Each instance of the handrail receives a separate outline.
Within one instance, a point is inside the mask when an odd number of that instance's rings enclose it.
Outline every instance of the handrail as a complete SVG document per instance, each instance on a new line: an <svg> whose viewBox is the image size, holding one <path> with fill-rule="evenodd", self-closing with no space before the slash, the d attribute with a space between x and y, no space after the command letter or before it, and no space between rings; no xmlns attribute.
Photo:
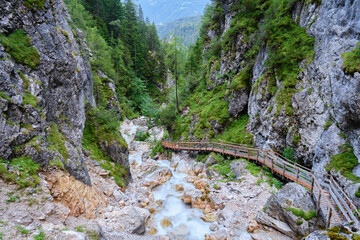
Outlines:
<svg viewBox="0 0 360 240"><path fill-rule="evenodd" d="M310 193L315 202L317 210L317 215L321 215L324 219L327 228L335 224L347 222L352 219L356 226L360 227L360 223L359 220L360 214L351 200L337 183L331 175L314 171L299 164L293 162L273 151L269 150L262 150L245 146L230 143L216 142L211 142L207 141L203 142L175 142L161 141L162 147L177 150L204 151L211 151L255 161L270 168L272 172L281 175L283 179L286 178L310 189ZM329 191L326 191L319 182L315 175L321 175L325 180L329 181Z"/></svg>

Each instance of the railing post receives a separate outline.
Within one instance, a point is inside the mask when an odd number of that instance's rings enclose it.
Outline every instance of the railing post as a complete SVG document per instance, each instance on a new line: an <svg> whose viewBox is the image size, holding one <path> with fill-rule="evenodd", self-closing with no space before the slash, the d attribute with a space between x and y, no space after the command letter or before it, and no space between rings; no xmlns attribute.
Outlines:
<svg viewBox="0 0 360 240"><path fill-rule="evenodd" d="M330 208L329 213L327 220L327 224L326 228L328 229L330 227L330 223L332 215L332 208Z"/></svg>
<svg viewBox="0 0 360 240"><path fill-rule="evenodd" d="M287 164L283 163L283 172L282 177L283 181L285 177L285 173L286 165Z"/></svg>
<svg viewBox="0 0 360 240"><path fill-rule="evenodd" d="M319 216L320 210L321 196L322 196L321 193L322 192L319 188L319 194L318 198L317 207L316 216Z"/></svg>
<svg viewBox="0 0 360 240"><path fill-rule="evenodd" d="M250 153L248 148L247 152L248 158L248 162L250 159Z"/></svg>
<svg viewBox="0 0 360 240"><path fill-rule="evenodd" d="M311 190L310 195L312 196L313 195L314 185L314 177L312 177Z"/></svg>
<svg viewBox="0 0 360 240"><path fill-rule="evenodd" d="M259 155L259 150L257 150L257 156L256 160L258 163L259 159L258 161Z"/></svg>
<svg viewBox="0 0 360 240"><path fill-rule="evenodd" d="M272 163L271 167L272 175L274 172L274 162L272 157L271 159L271 165Z"/></svg>
<svg viewBox="0 0 360 240"><path fill-rule="evenodd" d="M235 153L235 157L237 157L236 153L237 149L235 147L234 155Z"/></svg>
<svg viewBox="0 0 360 240"><path fill-rule="evenodd" d="M299 167L297 170L296 181L296 183L298 183L299 175Z"/></svg>

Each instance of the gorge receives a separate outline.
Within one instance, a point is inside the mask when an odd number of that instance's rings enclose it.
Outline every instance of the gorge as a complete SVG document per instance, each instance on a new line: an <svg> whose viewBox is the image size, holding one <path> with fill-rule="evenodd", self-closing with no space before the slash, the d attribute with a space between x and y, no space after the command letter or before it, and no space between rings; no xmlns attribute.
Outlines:
<svg viewBox="0 0 360 240"><path fill-rule="evenodd" d="M296 239L360 239L357 223L360 202L360 0L213 0L205 9L197 42L189 47L182 46L181 39L174 36L160 42L155 25L147 21L140 7L130 0L0 0L0 239ZM315 175L319 185L314 195L310 179L300 173L292 183L274 172L270 158L267 167L246 156L204 150L190 151L166 147L161 140L171 143L187 142L198 143L215 142L267 152L289 160L289 165L302 166ZM328 225L329 209L325 215L316 210L334 205L332 215L340 214L341 221ZM338 186L340 198L326 198L334 193L334 185ZM311 185L297 184L299 179Z"/></svg>

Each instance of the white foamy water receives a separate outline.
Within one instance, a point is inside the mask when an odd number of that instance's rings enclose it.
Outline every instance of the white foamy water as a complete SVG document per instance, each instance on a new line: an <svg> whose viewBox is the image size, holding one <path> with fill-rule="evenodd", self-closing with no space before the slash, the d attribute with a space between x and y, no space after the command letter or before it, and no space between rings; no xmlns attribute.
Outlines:
<svg viewBox="0 0 360 240"><path fill-rule="evenodd" d="M173 174L172 178L164 184L158 187L153 189L154 199L157 200L162 200L163 204L163 209L156 213L152 218L154 226L157 230L157 235L166 235L171 236L172 232L177 230L182 234L188 233L186 239L191 240L205 239L204 235L211 232L209 228L211 224L207 223L200 219L203 214L202 210L191 208L191 206L187 205L179 198L183 194L176 191L176 185L181 184L184 188L184 192L189 189L195 189L194 185L186 181L187 174L183 173L178 173L173 170L170 165L170 162L166 160L157 160L158 166L164 166L170 168ZM139 126L134 125L132 121L123 123L121 131L126 141L130 146L133 141L136 131ZM142 164L141 156L144 151L142 147L139 147L130 152L129 159L131 163L135 162L139 165ZM166 228L161 226L161 222L165 217L171 221L172 225ZM143 143L137 143L133 146L139 146ZM135 168L131 171L135 173Z"/></svg>

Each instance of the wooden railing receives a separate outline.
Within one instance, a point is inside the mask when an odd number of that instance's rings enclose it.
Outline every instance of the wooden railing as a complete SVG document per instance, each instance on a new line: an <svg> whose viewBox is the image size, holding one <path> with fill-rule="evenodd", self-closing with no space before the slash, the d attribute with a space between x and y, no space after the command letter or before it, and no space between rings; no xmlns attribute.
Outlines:
<svg viewBox="0 0 360 240"><path fill-rule="evenodd" d="M175 142L161 141L164 148L175 150L202 151L209 151L246 159L250 161L255 161L270 168L271 172L278 175L284 180L286 179L297 183L309 189L312 197L316 205L316 214L322 216L325 222L327 228L340 223L351 223L356 226L360 227L359 219L360 215L356 207L348 196L344 192L331 175L314 171L291 161L271 151L247 147L242 145L220 142Z"/></svg>

